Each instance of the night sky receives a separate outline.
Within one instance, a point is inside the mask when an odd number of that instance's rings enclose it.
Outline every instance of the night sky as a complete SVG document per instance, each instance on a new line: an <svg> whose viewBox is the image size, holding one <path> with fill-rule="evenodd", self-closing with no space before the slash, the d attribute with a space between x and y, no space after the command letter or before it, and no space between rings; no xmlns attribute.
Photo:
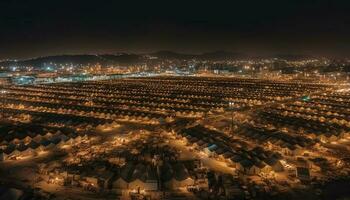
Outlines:
<svg viewBox="0 0 350 200"><path fill-rule="evenodd" d="M187 53L199 53L211 51L222 50L258 55L287 54L301 54L329 56L350 56L350 2L346 0L282 0L274 1L270 0L214 1L165 1L133 1L129 0L119 1L101 0L97 1L61 0L48 0L44 1L36 0L0 0L0 59L7 58L27 58L47 55L93 53L113 53L124 52L135 53L152 52L160 50L169 50Z"/></svg>

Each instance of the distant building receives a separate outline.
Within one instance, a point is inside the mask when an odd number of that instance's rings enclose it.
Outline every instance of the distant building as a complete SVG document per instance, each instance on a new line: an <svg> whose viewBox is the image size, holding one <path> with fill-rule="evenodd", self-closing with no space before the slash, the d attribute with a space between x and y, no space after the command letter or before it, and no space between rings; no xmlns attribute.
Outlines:
<svg viewBox="0 0 350 200"><path fill-rule="evenodd" d="M12 80L12 83L20 85L24 85L33 84L35 80L35 77L31 76L16 76L18 77L14 77L10 80Z"/></svg>
<svg viewBox="0 0 350 200"><path fill-rule="evenodd" d="M11 78L7 77L0 77L0 85L7 85L11 83Z"/></svg>
<svg viewBox="0 0 350 200"><path fill-rule="evenodd" d="M9 73L3 72L4 73L0 72L0 85L6 85L11 83L11 75Z"/></svg>

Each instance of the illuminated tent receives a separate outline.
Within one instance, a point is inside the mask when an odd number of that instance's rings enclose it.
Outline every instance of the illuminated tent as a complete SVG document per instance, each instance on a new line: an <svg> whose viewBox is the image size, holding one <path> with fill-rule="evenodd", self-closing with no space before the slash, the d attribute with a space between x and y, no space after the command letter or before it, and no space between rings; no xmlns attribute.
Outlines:
<svg viewBox="0 0 350 200"><path fill-rule="evenodd" d="M193 185L194 183L194 181L190 176L187 169L186 169L184 165L180 163L176 163L171 166L169 165L165 166L165 168L163 168L162 174L164 174L164 178L163 176L164 182L164 186L169 189L176 189Z"/></svg>

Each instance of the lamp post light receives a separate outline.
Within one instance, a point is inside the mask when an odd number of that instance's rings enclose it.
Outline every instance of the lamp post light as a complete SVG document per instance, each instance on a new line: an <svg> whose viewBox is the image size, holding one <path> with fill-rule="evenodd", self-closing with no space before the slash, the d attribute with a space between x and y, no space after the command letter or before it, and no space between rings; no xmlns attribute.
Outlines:
<svg viewBox="0 0 350 200"><path fill-rule="evenodd" d="M7 90L3 89L1 89L0 94L0 98L3 98L4 96L7 92ZM1 107L1 111L0 109L1 113L1 116L4 112L4 109L2 105Z"/></svg>
<svg viewBox="0 0 350 200"><path fill-rule="evenodd" d="M229 102L229 109L231 112L231 132L230 130L231 134L233 133L234 119L234 113L235 103L233 102Z"/></svg>

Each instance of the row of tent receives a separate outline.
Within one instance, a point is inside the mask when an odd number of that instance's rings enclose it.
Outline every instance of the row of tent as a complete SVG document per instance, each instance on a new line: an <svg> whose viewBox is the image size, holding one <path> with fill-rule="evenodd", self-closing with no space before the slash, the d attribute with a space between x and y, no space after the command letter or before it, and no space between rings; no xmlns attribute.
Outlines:
<svg viewBox="0 0 350 200"><path fill-rule="evenodd" d="M314 112L310 109L300 110L296 109L292 110L291 108L272 108L271 111L275 111L280 113L285 116L296 116L304 118L317 120L320 122L318 123L330 122L343 126L345 126L350 127L350 116L336 114L329 111L319 111Z"/></svg>
<svg viewBox="0 0 350 200"><path fill-rule="evenodd" d="M125 116L135 116L148 117L149 119L153 119L153 118L157 119L161 117L165 118L167 116L166 115L159 113L142 111L117 108L105 107L103 108L95 106L90 106L70 104L48 102L28 101L20 99L8 98L3 97L0 101L9 105L21 105L29 108L33 107L38 108L49 111L52 109L62 112L66 112L68 113L73 112L77 113L82 112L82 113L103 114L115 114L117 117L118 115Z"/></svg>
<svg viewBox="0 0 350 200"><path fill-rule="evenodd" d="M177 189L183 187L189 186L194 184L194 179L190 175L186 167L181 163L173 163L175 164L165 163L161 168L153 167L140 163L136 164L128 163L122 167L116 177L115 181L113 181L112 188L123 189L136 189L139 187L146 190L158 190L162 186L168 189Z"/></svg>
<svg viewBox="0 0 350 200"><path fill-rule="evenodd" d="M79 116L71 114L56 113L48 112L44 112L29 110L20 110L13 108L2 108L2 109L5 113L13 115L28 114L32 116L34 120L38 123L51 123L64 124L68 127L70 126L74 126L75 127L84 125L89 126L96 126L100 124L110 123L114 120L98 118L86 116Z"/></svg>
<svg viewBox="0 0 350 200"><path fill-rule="evenodd" d="M3 143L8 143L13 142L17 143L22 141L25 142L29 142L33 139L37 141L42 139L40 138L46 138L48 139L54 136L63 134L66 135L70 134L75 133L75 131L71 129L67 128L61 128L49 126L44 126L36 124L24 124L18 123L16 124L1 124L0 127L0 133L1 131L0 140L0 144Z"/></svg>
<svg viewBox="0 0 350 200"><path fill-rule="evenodd" d="M199 148L208 154L216 156L220 159L224 160L231 166L236 168L240 172L247 174L257 174L263 171L282 171L283 167L279 161L282 158L281 155L270 151L267 151L259 147L248 150L249 146L245 146L243 142L224 137L224 134L211 130L209 130L199 125L185 129L177 133L190 144L195 146Z"/></svg>
<svg viewBox="0 0 350 200"><path fill-rule="evenodd" d="M315 143L312 139L299 135L291 135L275 130L269 130L265 128L260 127L256 127L248 124L244 124L240 129L235 132L244 138L248 138L250 140L254 140L261 144L272 144L279 149L286 155L301 155L303 152L303 148L308 147L315 145Z"/></svg>
<svg viewBox="0 0 350 200"><path fill-rule="evenodd" d="M170 112L202 112L209 108L218 108L220 107L213 102L206 102L186 104L177 102L175 98L174 103L171 99L167 101L155 100L150 101L145 98L132 100L133 97L129 97L124 100L118 99L114 99L111 97L106 97L102 98L94 97L93 102L99 105L107 106L112 105L120 108L126 106L137 109L137 108L147 110L164 110ZM71 94L65 98L61 96L59 97L52 95L52 97L44 96L41 94L26 94L26 100L23 99L22 93L18 94L12 93L11 94L7 94L5 99L14 100L22 98L22 102L31 102L30 99L36 99L32 103L36 105L42 105L40 106L50 107L51 104L56 104L59 99L63 108L68 107L75 104L82 104L82 98L78 99L79 95L76 99L72 99ZM40 102L37 103L38 98L42 98ZM91 101L91 97L89 97L89 101ZM66 106L62 103L65 102Z"/></svg>
<svg viewBox="0 0 350 200"><path fill-rule="evenodd" d="M318 120L293 116L283 116L280 112L276 112L271 110L272 111L265 111L259 114L266 123L271 123L278 127L282 127L288 125L295 129L303 128L303 133L312 138L320 140L327 142L335 141L342 138L349 136L350 130L348 127L335 124L328 122L320 123Z"/></svg>
<svg viewBox="0 0 350 200"><path fill-rule="evenodd" d="M78 143L82 140L87 138L87 135L83 135L71 134L67 136L63 134L59 135L55 135L49 139L43 138L39 141L38 142L33 139L28 143L21 142L17 144L12 143L8 143L5 148L1 149L0 150L0 161L2 161L17 157L26 156L36 155L38 153L55 148L63 147L65 145L72 145Z"/></svg>
<svg viewBox="0 0 350 200"><path fill-rule="evenodd" d="M106 189L127 190L139 190L154 191L164 189L176 190L185 187L194 185L196 177L193 171L190 171L185 163L181 162L165 162L163 165L155 166L147 162L139 162L141 161L133 162L131 161L120 167L115 167L111 169L105 166L100 169L95 169L95 166L90 164L77 166L73 165L65 167L64 171L67 176L71 176L76 179L82 180L84 179L97 186L102 184Z"/></svg>
<svg viewBox="0 0 350 200"><path fill-rule="evenodd" d="M0 124L0 133L1 131L0 140L0 144L14 143L18 143L22 142L27 143L33 140L37 142L44 138L49 139L56 136L63 135L77 135L76 131L74 129L63 127L48 126L37 124L29 123L31 124L23 123L18 123L14 124L10 123L4 123Z"/></svg>
<svg viewBox="0 0 350 200"><path fill-rule="evenodd" d="M171 109L177 108L173 111L187 112L185 111L202 111L202 109L213 108L218 108L224 105L226 103L211 100L209 96L201 100L197 98L191 99L174 96L173 92L169 92L169 94L156 95L152 95L148 92L142 93L142 95L128 92L122 95L118 93L119 94L114 95L109 91L101 91L100 95L96 95L92 98L90 94L86 95L78 92L73 94L62 91L57 92L57 90L51 92L51 91L44 90L36 91L28 90L28 88L11 88L10 90L12 91L11 96L22 96L23 92L26 92L27 96L34 97L41 97L44 99L60 100L79 103L83 100L85 101L89 101L93 100L94 103L109 105L112 104L117 106L124 105L130 106L151 107L155 107ZM191 104L187 104L185 103L191 100ZM104 95L108 92L108 96Z"/></svg>
<svg viewBox="0 0 350 200"><path fill-rule="evenodd" d="M4 109L11 111L15 113L16 107L15 105L26 105L28 109L26 110L21 109L17 111L18 114L21 113L36 115L41 114L41 115L45 114L55 116L58 118L66 116L68 122L70 120L74 121L81 120L92 121L99 122L94 119L101 121L111 121L115 119L142 120L153 122L162 122L166 120L172 118L166 114L156 113L151 113L140 111L128 110L108 109L104 109L98 108L94 109L88 106L74 105L64 105L52 104L44 106L41 105L46 103L33 102L26 102L22 100L14 100L19 104L12 104L14 102L11 100L12 103ZM180 112L178 111L173 113L177 115L188 116L188 115L193 116L199 115L201 114L192 111L184 112ZM38 109L41 111L33 111Z"/></svg>
<svg viewBox="0 0 350 200"><path fill-rule="evenodd" d="M139 102L148 99L154 101L159 104L166 102L157 102L157 98L171 101L181 97L180 99L186 99L192 102L197 99L210 100L211 103L218 103L223 106L222 98L239 97L248 101L253 100L265 99L269 97L288 97L296 95L306 91L324 88L324 85L288 83L282 82L264 81L253 79L227 79L224 83L222 79L211 79L201 78L196 80L186 79L181 81L181 85L174 80L152 79L146 79L141 82L137 79L130 79L122 81L110 82L78 83L47 85L38 85L27 88L21 87L12 89L46 92L53 95L60 94L68 96L71 95L82 95L79 97L88 97L86 93L93 93L96 99L100 98L116 97L110 99L118 99L122 94L122 98L130 99L134 99ZM138 84L145 86L143 87L134 87ZM160 87L158 83L165 83ZM199 81L195 84L192 84L193 81ZM259 85L254 84L258 81ZM198 87L202 85L206 87ZM212 98L214 96L217 98Z"/></svg>

